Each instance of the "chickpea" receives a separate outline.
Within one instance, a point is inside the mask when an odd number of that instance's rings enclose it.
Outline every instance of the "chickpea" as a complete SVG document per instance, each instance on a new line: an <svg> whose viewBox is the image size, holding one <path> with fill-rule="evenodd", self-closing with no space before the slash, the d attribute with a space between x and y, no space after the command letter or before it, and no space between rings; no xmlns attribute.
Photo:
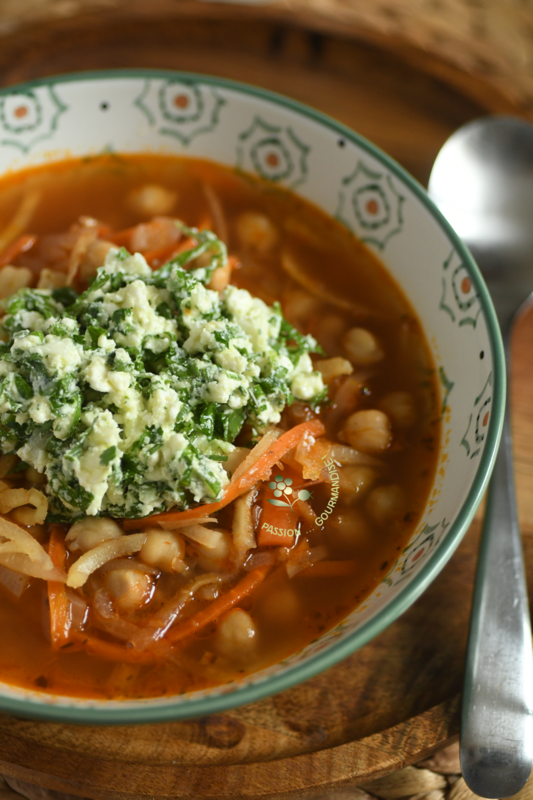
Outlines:
<svg viewBox="0 0 533 800"><path fill-rule="evenodd" d="M388 414L392 421L393 425L402 430L411 427L416 421L416 412L414 400L411 394L406 391L394 391L385 396L380 402L379 406L381 410Z"/></svg>
<svg viewBox="0 0 533 800"><path fill-rule="evenodd" d="M237 219L236 224L237 234L242 246L262 253L266 253L274 248L278 240L278 231L269 219L264 214L249 211L241 213Z"/></svg>
<svg viewBox="0 0 533 800"><path fill-rule="evenodd" d="M349 416L339 434L342 439L356 449L369 454L382 452L388 448L392 440L390 421L385 413L376 409L369 409L355 412Z"/></svg>
<svg viewBox="0 0 533 800"><path fill-rule="evenodd" d="M132 569L123 569L111 570L104 575L104 583L105 587L115 601L117 607L120 611L127 612L134 611L147 603L151 597L153 586L153 582L151 577L145 573L136 570Z"/></svg>
<svg viewBox="0 0 533 800"><path fill-rule="evenodd" d="M366 366L375 364L383 359L384 353L377 339L371 332L364 328L354 327L347 331L343 338L343 345L346 353L351 362L358 366Z"/></svg>
<svg viewBox="0 0 533 800"><path fill-rule="evenodd" d="M171 212L175 204L177 197L177 193L157 184L147 184L130 192L126 201L129 208L141 216L146 217L165 215Z"/></svg>
<svg viewBox="0 0 533 800"><path fill-rule="evenodd" d="M327 359L323 359L315 363L316 369L321 373L324 383L328 384L338 377L345 375L350 375L353 371L353 367L351 363L342 357L335 357Z"/></svg>
<svg viewBox="0 0 533 800"><path fill-rule="evenodd" d="M349 509L341 509L332 514L330 518L330 524L332 535L338 544L351 547L358 545L366 546L371 541L372 535L371 528L364 514L357 508L351 508Z"/></svg>
<svg viewBox="0 0 533 800"><path fill-rule="evenodd" d="M207 286L207 288L214 291L221 292L226 288L230 281L232 270L231 265L228 261L224 266L218 268L214 271L210 280Z"/></svg>
<svg viewBox="0 0 533 800"><path fill-rule="evenodd" d="M367 493L376 479L376 471L371 467L360 465L354 465L352 466L346 466L338 469L339 477L339 490L344 502L353 502L359 499Z"/></svg>
<svg viewBox="0 0 533 800"><path fill-rule="evenodd" d="M254 649L256 634L257 633L255 623L249 614L245 611L238 608L234 608L227 613L221 620L218 626L215 636L215 645L217 650L226 657L236 660L244 660Z"/></svg>
<svg viewBox="0 0 533 800"><path fill-rule="evenodd" d="M405 496L403 490L396 484L375 487L366 500L366 509L373 520L379 524L387 524L405 513Z"/></svg>
<svg viewBox="0 0 533 800"><path fill-rule="evenodd" d="M228 566L228 561L233 551L233 540L232 536L229 532L213 531L216 536L216 542L214 539L214 547L209 548L194 541L194 549L198 555L198 563L203 570L215 572L220 569L224 569Z"/></svg>
<svg viewBox="0 0 533 800"><path fill-rule="evenodd" d="M146 535L146 539L140 551L140 557L144 562L160 569L165 572L174 572L178 571L177 567L181 564L185 553L185 545L183 539L178 535L170 531L166 531L159 529L150 529L145 531Z"/></svg>
<svg viewBox="0 0 533 800"><path fill-rule="evenodd" d="M11 296L20 289L28 287L32 281L33 277L32 271L25 267L19 267L8 265L0 269L0 299L4 299Z"/></svg>
<svg viewBox="0 0 533 800"><path fill-rule="evenodd" d="M88 516L74 524L67 533L65 540L71 552L79 551L86 552L100 544L111 539L117 538L122 535L122 531L118 524L108 518L101 518Z"/></svg>

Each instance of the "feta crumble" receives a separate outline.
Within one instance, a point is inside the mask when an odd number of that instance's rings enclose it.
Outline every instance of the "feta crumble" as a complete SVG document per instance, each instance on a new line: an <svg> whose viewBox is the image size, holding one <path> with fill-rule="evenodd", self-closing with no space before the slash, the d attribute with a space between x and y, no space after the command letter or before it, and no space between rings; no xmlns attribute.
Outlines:
<svg viewBox="0 0 533 800"><path fill-rule="evenodd" d="M219 499L229 481L223 464L245 422L257 431L280 420L282 410L293 397L310 402L324 394L324 385L309 356L317 344L311 336L302 336L285 321L278 306L270 307L244 290L229 285L221 295L206 288L213 269L225 263L225 246L210 233L204 232L201 247L212 253L211 268L183 269L187 253L153 273L141 254L111 248L91 287L78 297L72 290L23 289L5 301L3 326L10 340L0 344L0 450L16 455L47 476L52 520L68 521L84 515L106 514L117 517L141 517L173 507L182 508Z"/></svg>

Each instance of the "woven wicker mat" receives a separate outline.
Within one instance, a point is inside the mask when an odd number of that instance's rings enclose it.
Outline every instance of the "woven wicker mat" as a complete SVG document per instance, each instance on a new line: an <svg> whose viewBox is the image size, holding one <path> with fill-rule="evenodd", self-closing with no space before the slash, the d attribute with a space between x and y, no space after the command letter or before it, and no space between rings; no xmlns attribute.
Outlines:
<svg viewBox="0 0 533 800"><path fill-rule="evenodd" d="M439 752L429 759L414 766L410 766L361 787L349 788L331 793L314 796L314 800L394 800L399 797L405 800L470 800L477 797L468 788L460 773L459 752L459 745L456 743ZM74 796L39 787L13 778L2 779L0 775L0 800L21 800L22 796L28 800L80 800ZM533 800L533 776L521 792L515 795L513 800Z"/></svg>
<svg viewBox="0 0 533 800"><path fill-rule="evenodd" d="M243 8L257 5L267 14L276 14L288 21L299 22L388 45L416 58L416 52L441 61L443 76L453 81L453 69L500 90L525 116L533 118L533 0L233 0L233 4L242 2ZM129 14L149 13L153 5L145 0L0 0L0 36L10 34L20 26L41 19L69 17L95 9L107 13L124 8ZM191 4L191 0L158 0L157 7L172 15ZM197 4L205 7L207 3L197 0ZM216 5L220 9L224 3L217 0Z"/></svg>

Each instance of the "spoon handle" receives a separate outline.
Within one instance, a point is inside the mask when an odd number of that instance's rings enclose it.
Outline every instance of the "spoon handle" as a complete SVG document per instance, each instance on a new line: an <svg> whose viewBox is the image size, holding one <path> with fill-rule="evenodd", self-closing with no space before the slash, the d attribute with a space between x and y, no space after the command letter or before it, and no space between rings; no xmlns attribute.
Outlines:
<svg viewBox="0 0 533 800"><path fill-rule="evenodd" d="M528 779L533 761L533 651L522 545L517 515L514 483L510 416L507 402L502 438L489 488L477 570L466 661L462 708L461 743L461 764L465 781L473 792L484 798L506 798L518 792ZM507 366L509 362L508 346L506 347Z"/></svg>

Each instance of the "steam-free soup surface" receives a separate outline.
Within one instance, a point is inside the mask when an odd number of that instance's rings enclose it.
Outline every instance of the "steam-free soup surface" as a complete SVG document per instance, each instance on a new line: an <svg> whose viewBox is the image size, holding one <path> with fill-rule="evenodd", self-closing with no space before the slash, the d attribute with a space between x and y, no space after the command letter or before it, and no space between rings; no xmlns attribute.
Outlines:
<svg viewBox="0 0 533 800"><path fill-rule="evenodd" d="M388 574L421 519L436 469L440 429L434 366L414 311L377 258L340 224L292 193L205 161L157 156L107 156L61 163L4 178L0 184L0 226L3 230L28 198L34 198L22 236L29 236L10 261L22 277L19 286L44 287L62 297L67 281L79 297L106 259L109 265L120 247L141 252L154 272L199 244L200 231L211 230L226 245L230 258L203 279L208 291L217 292L226 319L231 286L244 289L283 315L285 329L311 336L301 344L313 361L307 372L288 385L293 397L264 424L249 415L233 438L226 430L227 452L215 457L215 471L225 466L224 485L209 499L213 510L188 521L179 514L198 505L184 488L182 505L156 506L141 519L132 506L119 514L91 505L96 539L85 538L83 514L53 501L45 474L4 449L0 495L15 488L35 489L49 499L48 519L36 524L31 501L6 511L2 517L30 534L51 556L56 568L74 576L76 561L106 539L97 533L103 521L113 517L111 538L145 536L142 546L109 559L79 585L22 577L15 588L0 566L1 680L10 684L79 697L142 697L177 694L234 680L289 656L335 625L370 594ZM269 442L278 458L229 503L216 507L260 441ZM184 262L186 271L205 270L210 252ZM90 392L87 384L83 401L109 405L105 392ZM14 288L0 270L0 290L5 298ZM297 333L285 335L284 344L295 353ZM213 430L217 432L217 408L212 406ZM124 459L119 446L108 458ZM174 236L175 219L185 224ZM170 316L178 314L169 299Z"/></svg>

